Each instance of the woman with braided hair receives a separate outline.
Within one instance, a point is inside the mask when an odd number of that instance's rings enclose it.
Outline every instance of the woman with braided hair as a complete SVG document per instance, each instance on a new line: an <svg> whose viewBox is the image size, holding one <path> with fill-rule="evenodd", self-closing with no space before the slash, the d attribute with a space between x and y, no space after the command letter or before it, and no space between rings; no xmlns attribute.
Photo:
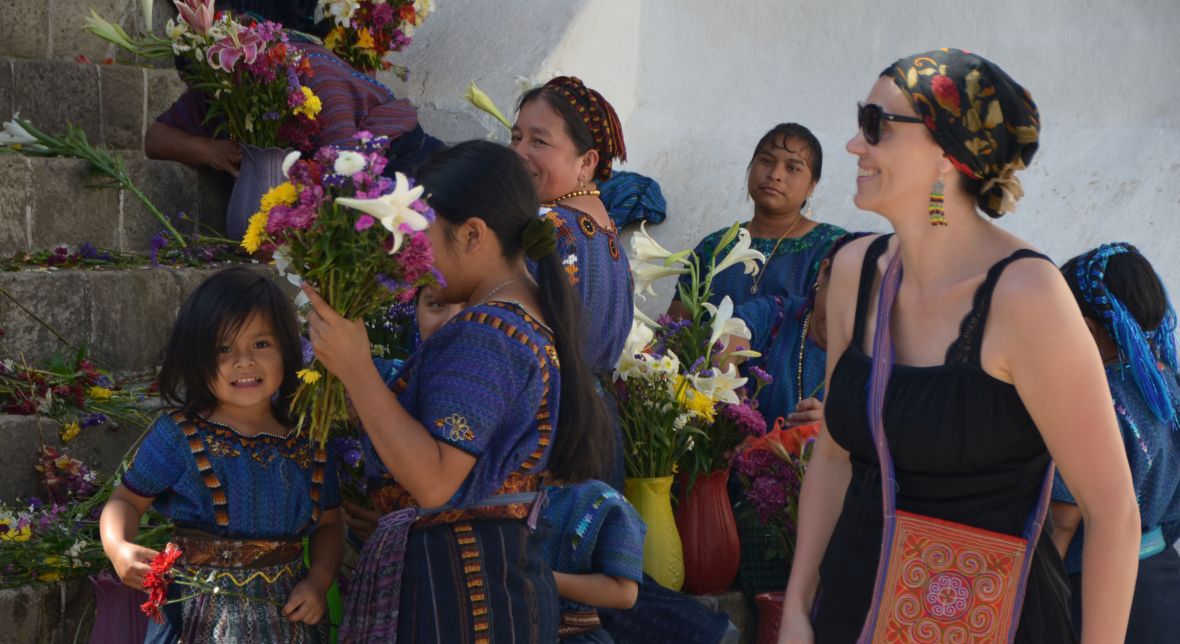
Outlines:
<svg viewBox="0 0 1180 644"><path fill-rule="evenodd" d="M859 130L846 146L859 165L854 204L885 217L895 234L854 240L834 256L827 310L828 372L824 419L801 491L796 549L785 597L780 643L899 641L1002 641L1028 643L1075 641L1066 574L1044 518L1054 463L1077 500L1086 525L1082 643L1122 642L1132 597L1139 538L1138 513L1127 461L1109 458L1123 449L1099 354L1058 268L1025 242L984 218L1012 211L1022 192L1016 173L1031 161L1039 143L1039 112L1029 93L993 62L964 51L943 48L900 59L882 71L858 110Z"/></svg>
<svg viewBox="0 0 1180 644"><path fill-rule="evenodd" d="M560 76L521 95L516 121L513 125L510 146L523 161L538 191L544 216L556 226L559 257L569 280L581 297L584 319L581 327L586 363L602 384L608 381L630 331L633 317L633 298L629 264L597 186L611 177L614 159L626 160L626 150L618 115L607 100L576 77ZM616 453L613 470L603 479L621 492L624 477L621 427L615 421ZM604 400L613 408L613 403L601 387Z"/></svg>
<svg viewBox="0 0 1180 644"><path fill-rule="evenodd" d="M1175 596L1180 587L1180 556L1173 547L1180 535L1180 388L1175 337L1177 318L1167 293L1149 261L1132 244L1118 243L1103 245L1068 261L1061 270L1073 293L1102 357L1139 503L1141 535L1139 562L1126 642L1169 642L1180 630L1180 611L1176 611ZM1081 627L1083 526L1077 503L1061 476L1056 478L1053 495L1054 541L1063 556L1073 592L1074 620Z"/></svg>

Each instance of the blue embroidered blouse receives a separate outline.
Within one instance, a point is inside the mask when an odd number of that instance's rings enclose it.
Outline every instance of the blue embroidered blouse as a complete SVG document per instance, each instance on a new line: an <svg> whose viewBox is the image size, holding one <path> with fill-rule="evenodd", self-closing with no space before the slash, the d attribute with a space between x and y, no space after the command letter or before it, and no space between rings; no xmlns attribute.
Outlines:
<svg viewBox="0 0 1180 644"><path fill-rule="evenodd" d="M547 499L541 516L553 527L550 537L544 544L546 556L554 572L577 574L597 573L633 580L642 584L643 574L643 547L646 528L634 507L618 492L602 481L590 480L580 484L547 487ZM568 610L584 609L582 605L562 599L563 607Z"/></svg>
<svg viewBox="0 0 1180 644"><path fill-rule="evenodd" d="M551 333L518 304L495 301L466 308L427 339L397 373L391 387L402 406L438 440L476 456L476 465L447 505L454 508L471 507L498 491L511 473L541 473L545 468L559 407L560 373ZM366 436L362 438L366 473L376 486L392 477Z"/></svg>
<svg viewBox="0 0 1180 644"><path fill-rule="evenodd" d="M164 413L157 418L121 481L128 490L143 497L154 497L153 507L180 526L200 530L227 538L280 539L310 534L323 510L337 508L342 501L331 446L320 447L292 431L286 438L269 435L243 436L231 427L196 417L186 418L179 413Z"/></svg>
<svg viewBox="0 0 1180 644"><path fill-rule="evenodd" d="M812 396L823 399L826 362L826 351L817 345L809 337L803 338L803 326L806 316L799 313L807 301L807 297L788 297L765 296L752 299L735 308L734 316L744 321L752 332L751 348L763 355L746 361L741 367L742 374L750 378L750 367L759 367L771 375L774 380L762 389L757 399L759 408L770 428L778 417L784 417L794 411L799 400Z"/></svg>
<svg viewBox="0 0 1180 644"><path fill-rule="evenodd" d="M1128 367L1115 365L1107 367L1106 373L1133 479L1134 488L1140 509L1141 527L1145 532L1158 526L1162 528L1166 547L1171 547L1180 537L1180 430L1157 419L1140 393ZM1069 572L1076 573L1082 570L1083 525L1079 527L1067 551L1065 562ZM1054 481L1053 500L1075 504L1077 503L1058 473ZM1166 380L1171 390L1172 400L1180 400L1180 385L1174 375Z"/></svg>
<svg viewBox="0 0 1180 644"><path fill-rule="evenodd" d="M770 296L806 297L817 278L819 264L836 240L847 232L841 228L827 223L820 223L802 237L785 239L779 244L777 239L756 237L751 239L751 247L767 256L767 260L760 272L761 276L745 274L742 265L731 266L714 277L710 302L717 304L728 294L736 306L755 297ZM714 260L723 258L732 246L717 248L728 227L707 235L693 250L705 268ZM686 288L690 286L689 276L685 275L679 280ZM757 293L750 291L757 284Z"/></svg>
<svg viewBox="0 0 1180 644"><path fill-rule="evenodd" d="M580 295L584 322L583 351L589 370L601 375L609 373L614 369L631 328L633 316L633 290L628 259L621 249L620 239L614 227L603 228L589 214L560 203L555 208L543 208L541 213L555 223L557 235L557 250L571 283ZM530 272L536 277L536 265L529 262Z"/></svg>

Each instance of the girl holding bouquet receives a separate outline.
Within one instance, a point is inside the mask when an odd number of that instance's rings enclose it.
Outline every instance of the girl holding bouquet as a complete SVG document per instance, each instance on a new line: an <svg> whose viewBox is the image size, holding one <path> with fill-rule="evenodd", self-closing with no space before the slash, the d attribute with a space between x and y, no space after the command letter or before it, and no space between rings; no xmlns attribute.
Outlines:
<svg viewBox="0 0 1180 644"><path fill-rule="evenodd" d="M326 593L334 580L342 557L343 535L339 488L329 452L295 433L287 411L301 362L297 321L289 300L266 276L242 266L219 271L197 288L182 307L168 343L159 379L162 398L176 408L157 419L100 518L103 547L124 584L141 589L155 552L133 543L143 514L151 505L175 522L181 565L190 575L211 580L221 592L200 594L165 607L163 623L150 622L146 642L237 642L250 641L327 642ZM310 535L311 566L304 569L301 538ZM183 595L181 587L173 582L167 595L171 601Z"/></svg>
<svg viewBox="0 0 1180 644"><path fill-rule="evenodd" d="M613 159L626 160L626 150L619 118L607 99L575 77L561 76L525 93L518 102L518 117L512 128L511 148L519 155L535 185L544 209L544 214L557 228L558 255L565 273L581 299L584 318L579 329L587 340L584 346L585 362L600 382L607 382L621 353L632 324L633 298L629 261L621 249L619 236L600 197L599 184L611 178ZM621 491L623 479L622 433L616 422L615 444L618 450L605 480Z"/></svg>
<svg viewBox="0 0 1180 644"><path fill-rule="evenodd" d="M541 473L547 469L564 481L592 479L614 447L579 344L579 303L556 253L557 241L552 221L538 217L537 193L524 166L510 150L490 142L471 141L436 154L418 174L437 219L427 230L446 301L470 304L423 343L388 387L373 364L364 324L338 316L309 286L311 338L318 360L342 381L363 424L373 501L383 516L364 548L347 599L341 634L343 641L384 641L395 634L399 641L554 641L560 615L554 578L540 546L546 536L535 531ZM537 279L526 269L525 257L537 263Z"/></svg>

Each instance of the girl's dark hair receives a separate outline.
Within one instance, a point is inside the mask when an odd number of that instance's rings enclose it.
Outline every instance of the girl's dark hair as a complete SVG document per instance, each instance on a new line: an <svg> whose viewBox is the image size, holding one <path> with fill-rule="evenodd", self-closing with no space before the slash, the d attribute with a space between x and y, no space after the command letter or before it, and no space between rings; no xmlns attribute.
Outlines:
<svg viewBox="0 0 1180 644"><path fill-rule="evenodd" d="M565 123L565 129L567 134L573 142L578 155L582 155L595 147L593 135L575 107L565 100L554 90L547 86L540 86L527 91L518 100L516 108L518 112L525 105L540 98L550 107L555 110ZM600 159L598 164L609 163L611 159Z"/></svg>
<svg viewBox="0 0 1180 644"><path fill-rule="evenodd" d="M575 482L605 476L614 453L614 437L605 408L583 359L580 337L583 330L580 298L570 284L556 252L536 262L540 307L553 334L560 365L560 402L556 434L549 456L549 470L560 480ZM425 186L429 202L439 219L451 225L458 225L473 217L482 219L499 240L505 259L514 261L521 257L523 231L538 216L539 200L533 182L517 155L505 146L476 139L436 153L418 172L418 179Z"/></svg>
<svg viewBox="0 0 1180 644"><path fill-rule="evenodd" d="M283 377L274 406L275 418L290 427L290 400L299 384L296 374L302 363L301 343L294 307L274 282L261 272L240 266L221 270L201 283L181 306L165 351L159 382L161 397L166 405L174 406L191 415L209 410L219 404L210 386L218 372L218 346L232 341L253 314L263 315L271 324L283 362Z"/></svg>
<svg viewBox="0 0 1180 644"><path fill-rule="evenodd" d="M787 149L787 142L792 139L800 140L808 149L808 153L801 155L807 160L813 182L818 183L822 175L823 155L822 148L818 140L808 128L796 123L780 123L765 134L756 145L747 169L747 173L751 169L754 161L760 153L766 152L773 148Z"/></svg>
<svg viewBox="0 0 1180 644"><path fill-rule="evenodd" d="M1150 262L1138 252L1116 254L1108 258L1103 282L1109 294L1119 300L1145 332L1152 332L1163 322L1168 306L1165 290ZM1093 304L1084 298L1077 280L1077 263L1086 259L1087 253L1068 260L1062 267L1063 274L1084 316L1103 323L1103 317Z"/></svg>

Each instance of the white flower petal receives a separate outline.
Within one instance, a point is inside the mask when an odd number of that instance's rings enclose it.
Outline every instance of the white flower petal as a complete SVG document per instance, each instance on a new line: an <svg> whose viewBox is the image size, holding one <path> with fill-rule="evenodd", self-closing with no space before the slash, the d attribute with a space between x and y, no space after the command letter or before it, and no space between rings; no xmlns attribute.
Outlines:
<svg viewBox="0 0 1180 644"><path fill-rule="evenodd" d="M285 156L282 165L282 172L284 176L289 178L289 171L296 161L298 161L301 157L301 153L298 151L294 151Z"/></svg>

